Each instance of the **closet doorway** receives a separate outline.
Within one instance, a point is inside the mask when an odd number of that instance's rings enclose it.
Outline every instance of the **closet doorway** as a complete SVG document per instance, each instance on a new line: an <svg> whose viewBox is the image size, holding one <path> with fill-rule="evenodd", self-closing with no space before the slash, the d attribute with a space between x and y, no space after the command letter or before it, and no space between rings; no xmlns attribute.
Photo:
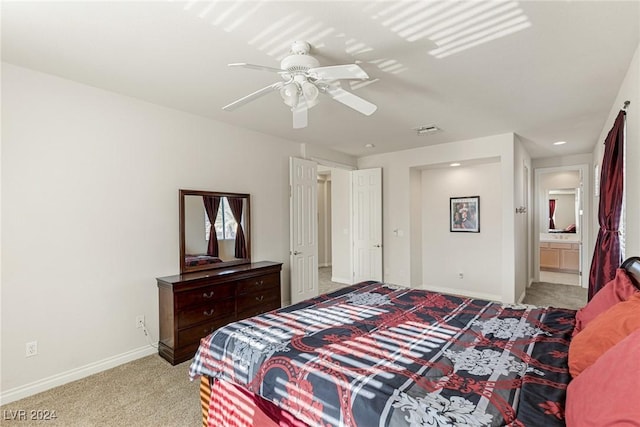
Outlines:
<svg viewBox="0 0 640 427"><path fill-rule="evenodd" d="M351 233L350 174L351 170L344 168L331 167L319 164L318 170L318 285L320 294L330 292L351 284Z"/></svg>
<svg viewBox="0 0 640 427"><path fill-rule="evenodd" d="M364 280L382 280L382 276L381 169L377 168L358 170L334 167L319 164L317 169L318 243L318 287L321 294Z"/></svg>

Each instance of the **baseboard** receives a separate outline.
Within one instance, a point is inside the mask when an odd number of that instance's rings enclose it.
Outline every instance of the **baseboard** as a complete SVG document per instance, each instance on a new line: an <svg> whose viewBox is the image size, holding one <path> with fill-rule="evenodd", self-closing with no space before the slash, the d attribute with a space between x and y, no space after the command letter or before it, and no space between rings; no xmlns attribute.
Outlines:
<svg viewBox="0 0 640 427"><path fill-rule="evenodd" d="M341 278L333 276L332 275L331 280L332 282L344 284L349 285L354 284L348 279Z"/></svg>
<svg viewBox="0 0 640 427"><path fill-rule="evenodd" d="M502 300L501 295L485 293L483 292L470 291L465 289L458 289L442 287L432 286L423 284L421 289L447 294L459 295L472 298L483 299L501 302Z"/></svg>
<svg viewBox="0 0 640 427"><path fill-rule="evenodd" d="M86 377L147 356L157 353L157 349L149 345L139 348L92 363L33 382L28 384L4 391L0 393L0 405L4 405L36 394Z"/></svg>
<svg viewBox="0 0 640 427"><path fill-rule="evenodd" d="M522 303L526 296L526 291L525 289L517 300L517 304L522 304Z"/></svg>

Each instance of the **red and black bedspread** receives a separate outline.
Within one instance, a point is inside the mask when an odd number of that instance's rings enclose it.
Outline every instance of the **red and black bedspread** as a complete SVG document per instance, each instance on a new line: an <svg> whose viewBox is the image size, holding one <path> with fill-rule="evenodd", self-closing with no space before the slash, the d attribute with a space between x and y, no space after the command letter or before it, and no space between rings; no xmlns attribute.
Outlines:
<svg viewBox="0 0 640 427"><path fill-rule="evenodd" d="M311 426L545 426L564 425L563 406L568 380L567 355L570 334L574 325L575 311L522 305L510 305L370 282L365 282L282 309L228 325L203 340L190 369L192 378L202 375L239 385L275 404Z"/></svg>
<svg viewBox="0 0 640 427"><path fill-rule="evenodd" d="M207 255L196 255L187 254L185 257L185 266L197 266L213 264L218 263L223 261L218 257Z"/></svg>

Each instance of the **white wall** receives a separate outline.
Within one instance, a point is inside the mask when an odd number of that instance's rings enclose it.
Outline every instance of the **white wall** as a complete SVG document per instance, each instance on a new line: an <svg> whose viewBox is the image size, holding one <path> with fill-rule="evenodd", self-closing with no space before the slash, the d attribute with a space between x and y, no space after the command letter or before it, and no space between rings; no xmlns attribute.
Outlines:
<svg viewBox="0 0 640 427"><path fill-rule="evenodd" d="M415 230L411 230L411 225L416 223L416 219L412 217L417 210L411 199L416 192L415 187L416 178L413 169L423 169L428 166L449 163L454 161L465 162L487 161L487 159L499 159L501 194L499 205L503 221L498 238L500 239L499 282L501 299L506 302L513 302L516 298L514 241L514 211L515 205L514 174L515 150L514 134L499 135L390 153L364 157L358 160L358 168L383 167L383 203L384 280L391 283L416 286L413 281L417 277L424 277L430 273L423 268L422 274L416 274L415 270L420 268L424 257L411 249L415 247L412 237ZM482 252L475 255L482 260L493 263L493 257L485 256ZM455 271L444 271L445 275L457 274ZM482 292L482 288L478 287L469 291Z"/></svg>
<svg viewBox="0 0 640 427"><path fill-rule="evenodd" d="M502 223L500 163L495 162L466 167L425 169L422 173L422 213L422 287L432 290L459 293L481 298L501 299L501 241ZM462 196L480 196L479 213L480 233L450 232L449 220L450 216L450 198ZM463 273L463 278L459 278L459 273Z"/></svg>
<svg viewBox="0 0 640 427"><path fill-rule="evenodd" d="M206 238L204 223L205 225L205 212L202 197L190 196L186 196L184 200L185 206L184 205L185 217L184 223L185 233L185 254L207 254L208 242Z"/></svg>
<svg viewBox="0 0 640 427"><path fill-rule="evenodd" d="M576 224L575 204L576 196L575 194L556 194L549 197L556 200L556 207L554 215L556 229L564 229L570 225Z"/></svg>
<svg viewBox="0 0 640 427"><path fill-rule="evenodd" d="M289 228L288 157L304 155L299 144L195 116L37 72L2 63L2 346L2 401L7 402L155 351L135 324L136 315L144 314L151 336L158 338L158 293L155 278L178 273L178 188L251 193L252 259L283 262L283 301L289 300ZM25 359L25 342L38 340L38 356ZM330 157L329 149L322 156Z"/></svg>
<svg viewBox="0 0 640 427"><path fill-rule="evenodd" d="M626 256L640 256L640 250L640 206L640 156L640 44L639 44L610 112L608 119L605 123L593 153L593 163L601 166L604 149L603 143L614 122L615 118L623 105L624 101L632 101L627 110L626 125L625 174L626 202L625 206L626 226L625 234L626 238ZM598 229L597 216L599 198L596 197L593 204L592 227L595 246L595 238ZM592 256L593 250L589 252Z"/></svg>

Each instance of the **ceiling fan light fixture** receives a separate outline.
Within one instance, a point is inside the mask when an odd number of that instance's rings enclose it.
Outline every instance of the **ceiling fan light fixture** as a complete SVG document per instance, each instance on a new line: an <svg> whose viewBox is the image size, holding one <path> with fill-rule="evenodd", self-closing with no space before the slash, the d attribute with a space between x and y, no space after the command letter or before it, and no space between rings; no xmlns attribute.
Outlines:
<svg viewBox="0 0 640 427"><path fill-rule="evenodd" d="M296 83L292 82L283 86L280 90L280 94L282 98L286 105L293 108L297 106L299 99L299 91L298 87Z"/></svg>
<svg viewBox="0 0 640 427"><path fill-rule="evenodd" d="M304 81L301 85L301 90L304 97L306 101L308 108L315 106L318 102L318 98L319 92L318 88L312 83L308 81Z"/></svg>
<svg viewBox="0 0 640 427"><path fill-rule="evenodd" d="M366 72L356 64L349 64L321 66L316 58L309 54L311 47L306 41L295 41L292 45L290 54L282 59L280 68L244 63L233 63L228 66L266 71L279 74L282 80L251 93L223 107L223 110L231 111L249 102L264 96L273 91L278 91L284 103L291 108L293 116L293 128L299 129L307 126L309 109L318 104L320 91L334 100L368 117L376 111L376 105L352 93L341 88L339 80L361 80L369 78Z"/></svg>

